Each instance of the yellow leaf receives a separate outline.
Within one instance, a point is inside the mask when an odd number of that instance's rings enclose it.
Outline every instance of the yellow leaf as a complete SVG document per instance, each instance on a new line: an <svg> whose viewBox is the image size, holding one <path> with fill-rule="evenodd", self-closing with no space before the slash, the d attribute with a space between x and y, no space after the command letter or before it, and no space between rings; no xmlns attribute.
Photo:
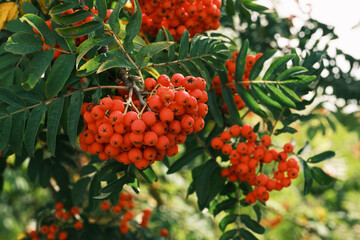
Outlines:
<svg viewBox="0 0 360 240"><path fill-rule="evenodd" d="M17 18L18 16L18 7L16 3L14 2L7 2L0 4L0 30L3 29L5 30L5 24L10 21Z"/></svg>

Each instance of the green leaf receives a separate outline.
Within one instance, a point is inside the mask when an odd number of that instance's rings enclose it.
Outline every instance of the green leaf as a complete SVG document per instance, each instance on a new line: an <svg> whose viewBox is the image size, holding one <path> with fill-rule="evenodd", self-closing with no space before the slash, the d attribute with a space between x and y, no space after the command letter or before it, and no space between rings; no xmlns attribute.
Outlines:
<svg viewBox="0 0 360 240"><path fill-rule="evenodd" d="M138 170L140 173L148 183L152 183L157 181L157 177L156 174L151 167L150 165L149 167L144 170Z"/></svg>
<svg viewBox="0 0 360 240"><path fill-rule="evenodd" d="M12 91L6 88L0 88L0 100L10 105L11 106L17 106L24 107L25 105L24 101L16 94Z"/></svg>
<svg viewBox="0 0 360 240"><path fill-rule="evenodd" d="M30 114L29 118L27 122L25 134L25 141L24 141L26 152L27 150L28 154L32 156L34 153L34 147L37 134L41 123L45 113L47 109L46 107L47 106L42 104L33 109Z"/></svg>
<svg viewBox="0 0 360 240"><path fill-rule="evenodd" d="M128 178L126 175L112 182L100 190L101 193L111 193L116 190L117 191L121 191L122 188L124 184L126 184L128 182Z"/></svg>
<svg viewBox="0 0 360 240"><path fill-rule="evenodd" d="M54 47L55 43L55 36L54 34L47 25L44 21L43 19L36 15L32 14L26 14L20 18L21 21L25 21L39 32L43 37L46 44L52 47Z"/></svg>
<svg viewBox="0 0 360 240"><path fill-rule="evenodd" d="M96 196L94 196L93 199L99 200L103 200L108 198L112 193L110 192L108 193L103 194Z"/></svg>
<svg viewBox="0 0 360 240"><path fill-rule="evenodd" d="M275 99L287 106L292 108L296 108L296 106L294 102L283 93L282 92L281 90L274 86L270 84L266 84L267 88L272 92Z"/></svg>
<svg viewBox="0 0 360 240"><path fill-rule="evenodd" d="M169 48L172 44L173 46L174 42L170 42L166 41L167 42L159 42L151 43L147 45L141 49L140 48L139 55L145 55L150 57L155 54L163 50Z"/></svg>
<svg viewBox="0 0 360 240"><path fill-rule="evenodd" d="M243 239L248 240L258 240L258 238L257 238L249 231L243 228L240 228L240 235L241 235Z"/></svg>
<svg viewBox="0 0 360 240"><path fill-rule="evenodd" d="M333 151L325 151L325 152L315 155L311 157L307 160L307 162L312 163L317 163L331 158L335 156L335 152Z"/></svg>
<svg viewBox="0 0 360 240"><path fill-rule="evenodd" d="M60 188L64 190L68 188L69 184L69 174L64 166L58 162L56 162L52 167L53 176L57 184Z"/></svg>
<svg viewBox="0 0 360 240"><path fill-rule="evenodd" d="M249 44L248 40L245 40L243 43L236 60L235 79L235 84L239 84L239 82L241 82L245 71L246 59Z"/></svg>
<svg viewBox="0 0 360 240"><path fill-rule="evenodd" d="M74 206L79 206L79 205L84 197L87 189L88 184L90 183L91 179L90 177L86 177L84 178L80 178L75 184L71 192L72 200Z"/></svg>
<svg viewBox="0 0 360 240"><path fill-rule="evenodd" d="M174 60L175 56L175 45L173 45L169 47L168 54L168 60L166 61L170 61ZM166 38L167 41L172 41L170 42L174 41L173 37L169 31L169 30L164 27L161 28L164 30L164 31Z"/></svg>
<svg viewBox="0 0 360 240"><path fill-rule="evenodd" d="M78 68L78 66L83 57L87 54L87 52L91 50L93 47L98 46L104 46L110 43L114 39L112 36L106 35L96 35L93 37L89 38L82 43L78 46L76 52L78 55L78 57L76 59L76 68Z"/></svg>
<svg viewBox="0 0 360 240"><path fill-rule="evenodd" d="M189 32L186 30L185 30L182 35L180 42L179 49L179 54L178 59L183 59L187 57L189 46Z"/></svg>
<svg viewBox="0 0 360 240"><path fill-rule="evenodd" d="M199 155L203 153L203 149L199 147L200 148L197 148L188 153L187 153L170 166L170 167L167 172L167 174L171 174L176 172L183 168L184 166L188 164L193 160Z"/></svg>
<svg viewBox="0 0 360 240"><path fill-rule="evenodd" d="M0 142L0 153L8 144L9 138L11 133L12 119L12 117L8 117L6 118L0 119L0 137L1 135Z"/></svg>
<svg viewBox="0 0 360 240"><path fill-rule="evenodd" d="M31 2L24 1L21 5L21 9L23 10L25 14L30 13L35 14L39 14L39 9L34 6Z"/></svg>
<svg viewBox="0 0 360 240"><path fill-rule="evenodd" d="M234 16L235 14L235 10L234 1L232 0L227 0L226 3L226 12L228 16Z"/></svg>
<svg viewBox="0 0 360 240"><path fill-rule="evenodd" d="M265 73L263 79L266 80L273 80L277 71L286 65L286 63L295 57L295 54L289 54L291 55L286 55L282 57L276 59L270 66Z"/></svg>
<svg viewBox="0 0 360 240"><path fill-rule="evenodd" d="M267 117L267 116L266 112L263 111L260 106L253 97L242 84L238 84L234 87L236 87L237 92L245 103L248 108L255 113L262 117Z"/></svg>
<svg viewBox="0 0 360 240"><path fill-rule="evenodd" d="M96 6L97 11L98 9L98 14L101 19L104 20L106 19L107 13L107 4L106 0L96 0L95 2Z"/></svg>
<svg viewBox="0 0 360 240"><path fill-rule="evenodd" d="M28 118L29 112L28 110L27 110L14 115L11 130L10 140L9 142L14 152L17 156L21 156L22 154L24 136L26 119Z"/></svg>
<svg viewBox="0 0 360 240"><path fill-rule="evenodd" d="M98 74L109 69L114 68L124 68L135 69L136 67L128 60L122 57L116 57L110 60L105 61L107 62L102 63L96 72Z"/></svg>
<svg viewBox="0 0 360 240"><path fill-rule="evenodd" d="M234 229L230 230L226 232L221 235L220 240L229 240L234 239L234 238L237 233L237 229Z"/></svg>
<svg viewBox="0 0 360 240"><path fill-rule="evenodd" d="M134 39L138 34L140 30L142 19L142 12L139 4L138 1L135 1L135 7L134 5L135 10L134 14L130 17L128 24L126 26L126 36L124 40L124 44L126 48L133 45L132 42Z"/></svg>
<svg viewBox="0 0 360 240"><path fill-rule="evenodd" d="M251 90L257 97L261 103L267 106L278 109L282 109L283 107L282 105L275 101L260 89L261 88L257 86L253 84L252 86L251 84Z"/></svg>
<svg viewBox="0 0 360 240"><path fill-rule="evenodd" d="M307 154L311 151L311 147L309 143L309 141L306 141L304 145L297 153L299 155L303 154Z"/></svg>
<svg viewBox="0 0 360 240"><path fill-rule="evenodd" d="M21 54L21 55L35 52L41 50L43 46L43 42L39 36L35 37L34 34L32 34L24 32L17 32L10 36L7 41L4 48L7 51L16 54Z"/></svg>
<svg viewBox="0 0 360 240"><path fill-rule="evenodd" d="M52 174L52 170L51 172L52 166L50 160L51 159L46 159L44 160L43 160L41 165L39 178L39 182L41 187L46 188L49 184L50 179Z"/></svg>
<svg viewBox="0 0 360 240"><path fill-rule="evenodd" d="M63 109L64 102L64 98L62 97L52 102L49 108L48 114L47 117L47 130L46 134L47 144L50 154L51 152L54 156L55 155L56 143L56 138L60 121Z"/></svg>
<svg viewBox="0 0 360 240"><path fill-rule="evenodd" d="M125 5L127 1L128 0L119 0L116 4L115 8L114 9L109 18L107 23L108 23L115 34L115 35L119 35L118 34L120 30L119 15L121 10Z"/></svg>
<svg viewBox="0 0 360 240"><path fill-rule="evenodd" d="M282 92L284 92L289 96L290 96L291 99L295 101L300 102L302 101L294 91L282 85L279 85L280 89L284 91Z"/></svg>
<svg viewBox="0 0 360 240"><path fill-rule="evenodd" d="M238 200L234 198L230 198L217 204L215 209L214 210L213 215L215 216L222 211L227 210L233 209L235 206L237 201Z"/></svg>
<svg viewBox="0 0 360 240"><path fill-rule="evenodd" d="M260 222L261 218L261 214L262 216L261 211L261 210L259 206L260 205L254 205L253 208L257 217L257 222Z"/></svg>
<svg viewBox="0 0 360 240"><path fill-rule="evenodd" d="M238 216L234 214L230 214L226 216L220 221L219 226L219 227L222 232L224 232L224 229L225 231L227 225L236 221L237 217Z"/></svg>
<svg viewBox="0 0 360 240"><path fill-rule="evenodd" d="M31 26L26 23L21 22L19 19L13 19L15 20L9 21L6 25L6 30L14 33L19 32L26 32L32 34L34 34L34 32Z"/></svg>
<svg viewBox="0 0 360 240"><path fill-rule="evenodd" d="M275 81L282 81L288 79L288 78L297 74L304 73L308 71L307 69L301 66L295 66L293 67L288 69L283 72L276 77Z"/></svg>
<svg viewBox="0 0 360 240"><path fill-rule="evenodd" d="M304 159L300 158L301 163L303 168L304 178L305 178L304 189L304 195L306 195L310 192L313 180L313 179L312 175L311 170L308 166Z"/></svg>
<svg viewBox="0 0 360 240"><path fill-rule="evenodd" d="M92 22L87 22L81 25L69 27L61 28L56 28L55 31L61 36L70 38L83 36L95 31L101 28L103 28L104 24L96 21L90 21Z"/></svg>
<svg viewBox="0 0 360 240"><path fill-rule="evenodd" d="M45 86L45 94L46 94L48 98L52 98L58 95L58 94L63 88L70 75L75 64L75 56L73 55L61 54L56 60L53 65L50 73L46 81Z"/></svg>
<svg viewBox="0 0 360 240"><path fill-rule="evenodd" d="M52 8L51 9L49 12L50 16L51 15L59 14L66 11L70 9L72 9L78 6L78 4L76 4L73 2L66 2L61 4L60 4Z"/></svg>
<svg viewBox="0 0 360 240"><path fill-rule="evenodd" d="M76 74L77 76L81 77L86 76L92 73L96 72L103 62L104 62L115 57L123 56L123 52L122 54L117 48L106 53L101 54L91 59L81 66L78 70Z"/></svg>
<svg viewBox="0 0 360 240"><path fill-rule="evenodd" d="M17 55L9 54L5 54L1 56L0 57L0 69L3 69L18 62L21 58L21 56Z"/></svg>
<svg viewBox="0 0 360 240"><path fill-rule="evenodd" d="M70 138L70 142L74 147L76 143L78 124L79 121L81 108L82 106L84 94L80 91L77 91L71 96L67 122L68 132L69 140Z"/></svg>
<svg viewBox="0 0 360 240"><path fill-rule="evenodd" d="M289 85L298 86L306 86L315 81L317 77L314 75L298 75L293 77L295 78L293 79L288 80L284 80L281 82Z"/></svg>
<svg viewBox="0 0 360 240"><path fill-rule="evenodd" d="M268 60L270 58L275 54L277 50L273 49L275 50L270 50L264 53L255 63L252 69L251 70L249 77L250 80L255 80L259 75L263 68L264 62Z"/></svg>
<svg viewBox="0 0 360 240"><path fill-rule="evenodd" d="M42 51L36 54L35 56L30 62L24 72L23 76L23 80L24 80L22 84L26 89L33 89L41 78L51 63L53 59L54 55L54 50L50 50Z"/></svg>
<svg viewBox="0 0 360 240"><path fill-rule="evenodd" d="M243 3L245 7L253 11L259 12L263 12L267 10L268 10L268 8L264 6L257 4L256 4L251 1L251 2L244 1L241 3Z"/></svg>
<svg viewBox="0 0 360 240"><path fill-rule="evenodd" d="M43 158L43 154L42 149L38 149L35 153L33 157L30 158L29 164L27 169L27 173L29 177L30 181L34 182L39 174Z"/></svg>
<svg viewBox="0 0 360 240"><path fill-rule="evenodd" d="M336 180L337 179L330 176L321 169L322 168L316 167L312 167L311 170L312 175L316 182L317 182L322 185L329 185L333 184Z"/></svg>
<svg viewBox="0 0 360 240"><path fill-rule="evenodd" d="M209 195L210 187L211 187L209 183L211 178L212 172L219 166L215 160L211 159L204 164L202 165L201 170L199 174L196 178L195 185L195 189L198 199L198 205L203 207L205 202L206 204Z"/></svg>
<svg viewBox="0 0 360 240"><path fill-rule="evenodd" d="M208 92L208 105L210 112L214 119L217 125L221 128L224 126L224 122L223 120L222 113L220 110L220 108L216 100L216 95L214 90L212 90Z"/></svg>
<svg viewBox="0 0 360 240"><path fill-rule="evenodd" d="M242 214L240 215L241 221L244 225L245 223L245 226L254 232L260 234L264 234L265 230L258 222L252 219L251 219L249 215Z"/></svg>
<svg viewBox="0 0 360 240"><path fill-rule="evenodd" d="M222 86L222 89L223 97L228 108L230 115L230 119L233 124L241 124L241 121L238 110L236 106L236 104L234 100L233 94L230 88Z"/></svg>
<svg viewBox="0 0 360 240"><path fill-rule="evenodd" d="M81 177L87 175L91 174L92 173L97 171L97 168L93 165L89 164L81 168L80 175Z"/></svg>
<svg viewBox="0 0 360 240"><path fill-rule="evenodd" d="M74 13L65 15L59 14L52 15L52 19L57 23L63 25L69 25L80 22L84 20L92 14L88 11L80 10L75 12Z"/></svg>
<svg viewBox="0 0 360 240"><path fill-rule="evenodd" d="M92 180L90 184L89 191L89 201L88 208L90 211L94 211L98 206L99 205L99 201L96 201L94 197L98 194L101 188L101 183L98 179L98 174L96 173L92 178Z"/></svg>

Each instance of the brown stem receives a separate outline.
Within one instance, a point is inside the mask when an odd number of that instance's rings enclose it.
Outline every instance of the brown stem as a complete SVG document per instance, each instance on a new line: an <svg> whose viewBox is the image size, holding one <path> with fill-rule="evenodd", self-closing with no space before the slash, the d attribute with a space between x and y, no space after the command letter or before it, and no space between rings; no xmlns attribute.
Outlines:
<svg viewBox="0 0 360 240"><path fill-rule="evenodd" d="M141 72L141 68L138 66L127 52L124 47L119 38L114 32L105 25L106 29L114 38L116 42L120 48L124 53L129 61L135 66L138 72L138 74L142 83L143 88L145 85L143 76Z"/></svg>
<svg viewBox="0 0 360 240"><path fill-rule="evenodd" d="M210 54L206 54L204 55L193 57L188 58L184 59L175 60L170 62L162 63L158 63L156 64L154 63L150 65L148 65L145 67L144 68L148 67L152 67L165 66L173 64L178 64L185 61L189 61L191 60L198 59L209 56L213 56Z"/></svg>
<svg viewBox="0 0 360 240"><path fill-rule="evenodd" d="M283 114L285 109L282 109L281 113L280 113L278 118L274 124L274 125L271 132L270 132L269 136L271 136L274 132L276 126L282 116L282 114Z"/></svg>
<svg viewBox="0 0 360 240"><path fill-rule="evenodd" d="M213 159L215 159L215 158L211 153L204 143L199 137L197 134L198 133L194 133L194 135L196 139L201 146L208 155Z"/></svg>
<svg viewBox="0 0 360 240"><path fill-rule="evenodd" d="M108 85L104 86L97 86L84 89L82 89L72 92L67 93L63 95L49 99L45 101L42 101L38 103L21 109L7 114L2 116L0 116L0 119L6 118L8 117L24 111L32 109L44 104L47 105L48 105L54 101L63 97L67 97L71 96L77 92L80 91L84 92L97 90L98 89L116 89L129 90L129 88L128 87L120 86L115 86Z"/></svg>
<svg viewBox="0 0 360 240"><path fill-rule="evenodd" d="M277 85L292 83L290 82L294 82L293 80L277 81L261 80L249 80L247 81L242 81L238 82L238 84L242 84L246 83L253 84L279 84ZM235 85L235 81L232 81L232 82L224 84L226 86L231 86ZM212 89L220 89L223 87L221 86L217 86L219 87L215 87Z"/></svg>

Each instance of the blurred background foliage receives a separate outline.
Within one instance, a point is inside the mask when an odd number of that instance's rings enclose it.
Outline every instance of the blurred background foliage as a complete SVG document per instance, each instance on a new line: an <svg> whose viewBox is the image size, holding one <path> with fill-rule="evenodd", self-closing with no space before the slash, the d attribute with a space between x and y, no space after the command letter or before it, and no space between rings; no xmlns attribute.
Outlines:
<svg viewBox="0 0 360 240"><path fill-rule="evenodd" d="M333 185L321 186L314 182L311 194L303 197L303 180L302 176L289 188L280 192L271 192L271 198L266 207L261 207L263 216L262 225L267 227L266 233L259 239L315 239L360 239L360 209L358 205L360 182L360 123L359 109L360 93L360 82L354 74L359 69L360 61L338 49L329 49L329 43L337 38L332 27L313 19L309 18L298 32L293 29L292 18L280 18L276 11L268 11L260 6L250 5L244 0L225 0L223 5L221 22L223 27L217 30L222 33L228 33L235 41L248 39L252 51L256 53L275 48L287 54L293 49L303 58L314 58L319 56L323 59L322 64L313 66L313 71L321 74L320 90L311 94L307 99L318 97L306 111L312 113L312 120L304 123L295 122L292 126L299 131L294 134L284 134L274 139L280 143L294 138L297 151L310 139L311 153L316 154L329 149L336 152L336 157L328 161L319 164L326 172L338 179ZM190 165L173 175L166 175L166 166L157 163L154 170L158 173L159 181L149 186L145 183L141 187L141 193L136 196L143 207L155 207L149 229L155 232L164 227L168 228L172 239L218 239L221 233L217 226L223 215L219 214L215 219L205 209L202 213L198 209L195 194L187 196L187 189L191 180ZM0 239L16 239L27 227L36 210L51 200L51 192L32 183L27 176L28 159L18 168L14 167L14 159L8 158L0 168L7 164L7 170L1 174L4 182L0 202ZM257 123L252 116L248 114L246 121ZM244 212L251 211L244 208Z"/></svg>

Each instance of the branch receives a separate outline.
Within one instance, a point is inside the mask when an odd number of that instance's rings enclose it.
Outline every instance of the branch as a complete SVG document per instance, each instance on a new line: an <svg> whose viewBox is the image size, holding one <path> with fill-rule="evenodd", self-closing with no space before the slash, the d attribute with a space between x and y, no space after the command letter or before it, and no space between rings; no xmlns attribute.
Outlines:
<svg viewBox="0 0 360 240"><path fill-rule="evenodd" d="M49 99L45 101L42 101L38 103L21 109L7 114L2 116L0 116L0 119L3 119L11 116L24 111L32 109L44 104L47 105L51 104L54 101L63 97L67 97L71 96L77 92L80 91L84 92L97 90L98 89L116 89L129 90L129 88L128 87L120 86L115 86L108 85L104 86L97 86L84 89L82 89L72 92L67 93L63 95Z"/></svg>

